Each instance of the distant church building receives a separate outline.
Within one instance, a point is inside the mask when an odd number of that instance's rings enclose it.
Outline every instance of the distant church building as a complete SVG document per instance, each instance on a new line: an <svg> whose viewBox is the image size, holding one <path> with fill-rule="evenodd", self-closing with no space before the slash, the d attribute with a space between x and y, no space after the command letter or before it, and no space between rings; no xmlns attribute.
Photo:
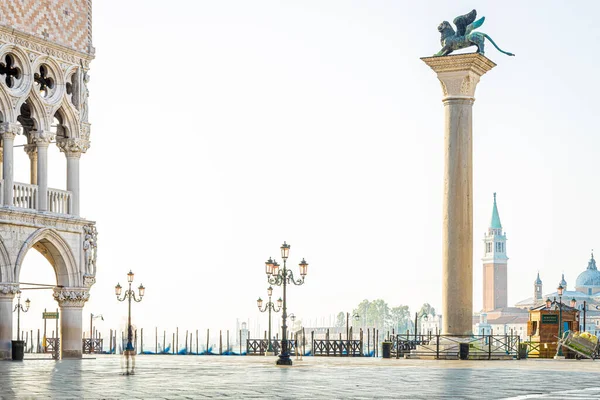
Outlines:
<svg viewBox="0 0 600 400"><path fill-rule="evenodd" d="M496 201L496 193L494 193L494 201L491 222L484 239L483 276L483 311L486 312L498 309L506 308L508 306L507 297L507 264L508 258L506 254L506 236L502 229Z"/></svg>

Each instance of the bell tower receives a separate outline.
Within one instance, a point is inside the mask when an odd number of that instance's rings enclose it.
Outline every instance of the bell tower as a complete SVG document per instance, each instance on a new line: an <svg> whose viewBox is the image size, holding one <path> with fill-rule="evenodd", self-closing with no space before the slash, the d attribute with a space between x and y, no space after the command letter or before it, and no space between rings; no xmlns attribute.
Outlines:
<svg viewBox="0 0 600 400"><path fill-rule="evenodd" d="M483 311L490 311L501 308L507 307L507 264L508 258L506 254L506 236L502 228L496 201L496 193L494 193L494 201L491 221L487 232L484 237L483 276Z"/></svg>
<svg viewBox="0 0 600 400"><path fill-rule="evenodd" d="M538 271L537 277L534 283L534 294L533 298L534 300L534 304L536 304L539 302L543 301L542 282L540 278L539 272Z"/></svg>

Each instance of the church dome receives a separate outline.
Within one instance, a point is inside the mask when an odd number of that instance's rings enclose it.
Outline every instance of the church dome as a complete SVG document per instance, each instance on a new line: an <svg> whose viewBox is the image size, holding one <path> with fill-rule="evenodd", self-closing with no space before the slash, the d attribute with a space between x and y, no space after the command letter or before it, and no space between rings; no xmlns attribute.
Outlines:
<svg viewBox="0 0 600 400"><path fill-rule="evenodd" d="M576 282L576 287L584 287L582 286L591 287L600 287L600 273L597 269L595 260L592 253L590 261L589 260L587 269L578 276Z"/></svg>

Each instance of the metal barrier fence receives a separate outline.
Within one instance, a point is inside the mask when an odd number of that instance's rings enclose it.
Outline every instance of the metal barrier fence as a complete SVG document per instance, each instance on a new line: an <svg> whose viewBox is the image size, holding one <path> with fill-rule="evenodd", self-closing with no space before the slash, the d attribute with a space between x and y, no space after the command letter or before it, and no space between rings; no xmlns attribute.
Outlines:
<svg viewBox="0 0 600 400"><path fill-rule="evenodd" d="M247 339L246 345L247 347L246 355L264 355L267 353L269 341L268 339ZM274 354L279 354L281 347L281 339L272 339L271 342L271 346L273 350ZM297 340L288 340L288 350L290 354L294 353L296 348Z"/></svg>
<svg viewBox="0 0 600 400"><path fill-rule="evenodd" d="M312 345L312 355L317 356L363 356L362 351L363 345L362 340L350 340L331 339L327 340L313 340Z"/></svg>
<svg viewBox="0 0 600 400"><path fill-rule="evenodd" d="M98 339L82 339L82 351L84 354L101 353L102 353L103 349L103 339L96 338Z"/></svg>
<svg viewBox="0 0 600 400"><path fill-rule="evenodd" d="M486 359L515 358L519 359L525 354L519 351L521 342L519 336L507 335L434 335L430 336L424 335L419 336L400 334L395 336L392 347L392 356L398 358L406 356L441 359L456 359L460 358L477 359L481 360Z"/></svg>

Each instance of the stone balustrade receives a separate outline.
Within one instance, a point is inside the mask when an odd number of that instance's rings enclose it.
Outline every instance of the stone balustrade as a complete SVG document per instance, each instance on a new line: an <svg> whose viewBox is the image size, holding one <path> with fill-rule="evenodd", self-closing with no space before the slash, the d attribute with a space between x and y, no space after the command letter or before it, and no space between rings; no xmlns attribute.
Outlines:
<svg viewBox="0 0 600 400"><path fill-rule="evenodd" d="M72 195L70 191L48 188L48 208L50 212L62 214L70 214L72 207Z"/></svg>
<svg viewBox="0 0 600 400"><path fill-rule="evenodd" d="M36 185L15 182L13 185L13 203L14 207L22 208L32 210L38 210L38 186ZM71 191L49 188L47 192L48 208L49 212L60 214L72 214L72 209L73 196ZM3 194L4 184L5 186L4 180L0 180L0 204L4 204Z"/></svg>
<svg viewBox="0 0 600 400"><path fill-rule="evenodd" d="M37 185L14 182L13 185L13 206L20 208L33 209L37 209L37 195L38 189Z"/></svg>

